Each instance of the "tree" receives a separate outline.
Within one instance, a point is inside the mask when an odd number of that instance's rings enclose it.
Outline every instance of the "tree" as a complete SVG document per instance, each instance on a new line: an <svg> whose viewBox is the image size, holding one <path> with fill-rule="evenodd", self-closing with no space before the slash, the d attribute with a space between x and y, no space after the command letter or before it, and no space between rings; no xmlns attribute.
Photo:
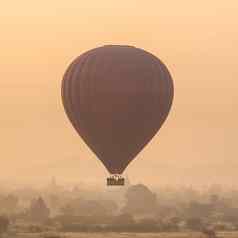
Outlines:
<svg viewBox="0 0 238 238"><path fill-rule="evenodd" d="M94 200L74 199L69 203L62 207L61 211L63 215L83 216L104 216L111 215L115 211L117 210L117 206L114 201Z"/></svg>
<svg viewBox="0 0 238 238"><path fill-rule="evenodd" d="M135 222L132 215L128 214L124 213L126 214L121 214L117 216L115 216L112 223L115 225L131 225L135 223Z"/></svg>
<svg viewBox="0 0 238 238"><path fill-rule="evenodd" d="M9 219L5 216L0 216L0 234L6 232L8 229L9 223L10 225Z"/></svg>
<svg viewBox="0 0 238 238"><path fill-rule="evenodd" d="M194 201L191 201L189 204L189 205L185 212L187 217L189 218L200 217L204 217L202 218L208 217L211 213L213 209L213 208L210 203L202 203Z"/></svg>
<svg viewBox="0 0 238 238"><path fill-rule="evenodd" d="M18 198L16 196L12 195L9 195L1 199L1 205L0 209L1 213L6 214L12 214L16 212L18 205Z"/></svg>
<svg viewBox="0 0 238 238"><path fill-rule="evenodd" d="M200 231L203 227L204 226L202 220L199 218L189 218L189 220L188 218L186 222L187 224L187 228L195 231Z"/></svg>

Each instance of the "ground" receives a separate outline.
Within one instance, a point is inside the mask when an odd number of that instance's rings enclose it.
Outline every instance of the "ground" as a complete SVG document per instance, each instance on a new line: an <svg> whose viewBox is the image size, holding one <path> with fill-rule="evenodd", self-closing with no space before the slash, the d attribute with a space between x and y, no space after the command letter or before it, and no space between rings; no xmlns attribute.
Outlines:
<svg viewBox="0 0 238 238"><path fill-rule="evenodd" d="M33 234L29 233L24 233L12 235L4 236L4 238L13 238L11 237L18 238L135 238L187 238L205 238L207 237L201 234L202 233L188 232L171 233L173 232L169 233L63 233L53 234L41 233L43 234L37 233ZM238 232L221 232L218 234L218 238L238 238Z"/></svg>

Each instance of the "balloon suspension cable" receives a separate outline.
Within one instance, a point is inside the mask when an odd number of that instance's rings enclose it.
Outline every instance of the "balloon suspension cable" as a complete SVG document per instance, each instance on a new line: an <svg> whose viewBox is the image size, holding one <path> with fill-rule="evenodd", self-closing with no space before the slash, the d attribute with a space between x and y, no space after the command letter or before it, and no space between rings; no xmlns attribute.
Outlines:
<svg viewBox="0 0 238 238"><path fill-rule="evenodd" d="M107 179L107 185L110 186L121 186L125 185L125 179L119 174L114 174L110 175Z"/></svg>

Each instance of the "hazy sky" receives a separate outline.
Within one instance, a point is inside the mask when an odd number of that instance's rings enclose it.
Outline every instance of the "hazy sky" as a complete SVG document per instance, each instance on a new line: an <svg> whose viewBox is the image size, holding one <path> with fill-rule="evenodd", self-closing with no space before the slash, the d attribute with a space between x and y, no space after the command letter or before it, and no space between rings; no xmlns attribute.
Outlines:
<svg viewBox="0 0 238 238"><path fill-rule="evenodd" d="M128 168L128 173L134 182L181 184L195 183L200 184L225 182L234 183L238 178L237 127L238 115L238 0L163 1L159 0L122 0L118 1L106 0L97 1L67 0L49 0L34 1L30 0L10 1L1 2L0 15L0 91L1 99L0 136L1 146L0 155L1 161L0 180L15 180L30 181L48 179L54 175L60 180L85 181L101 180L98 183L104 183L106 171L100 162L76 134L65 115L61 102L60 92L62 76L70 61L86 50L107 44L120 44L133 45L151 52L163 60L171 72L175 85L175 97L171 113L160 132Z"/></svg>

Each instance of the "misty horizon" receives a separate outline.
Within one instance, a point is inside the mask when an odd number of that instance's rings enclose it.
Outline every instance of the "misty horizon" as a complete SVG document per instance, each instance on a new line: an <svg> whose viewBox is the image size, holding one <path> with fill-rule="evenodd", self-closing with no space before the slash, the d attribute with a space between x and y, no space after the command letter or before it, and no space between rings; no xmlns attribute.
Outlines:
<svg viewBox="0 0 238 238"><path fill-rule="evenodd" d="M236 66L238 51L236 44L238 37L237 26L237 14L238 6L236 2L201 1L194 4L186 2L186 8L180 3L175 3L173 8L167 3L158 1L150 4L143 0L139 5L136 1L111 3L107 1L98 3L74 2L70 6L65 2L49 2L44 0L34 5L28 1L14 4L14 9L9 2L3 4L0 11L2 18L1 24L2 34L0 47L2 54L0 91L3 98L0 103L2 108L0 121L1 139L1 167L0 180L30 182L46 180L52 176L71 181L89 181L100 180L99 184L104 184L108 173L101 163L76 134L66 117L62 106L60 91L62 76L69 63L77 56L88 49L107 44L123 44L141 47L161 58L169 68L175 84L175 97L170 115L158 134L128 167L127 172L135 183L145 183L149 185L179 184L200 186L217 183L236 186L237 176L237 153L236 144L238 111L237 84L238 71ZM157 8L164 10L158 14Z"/></svg>

